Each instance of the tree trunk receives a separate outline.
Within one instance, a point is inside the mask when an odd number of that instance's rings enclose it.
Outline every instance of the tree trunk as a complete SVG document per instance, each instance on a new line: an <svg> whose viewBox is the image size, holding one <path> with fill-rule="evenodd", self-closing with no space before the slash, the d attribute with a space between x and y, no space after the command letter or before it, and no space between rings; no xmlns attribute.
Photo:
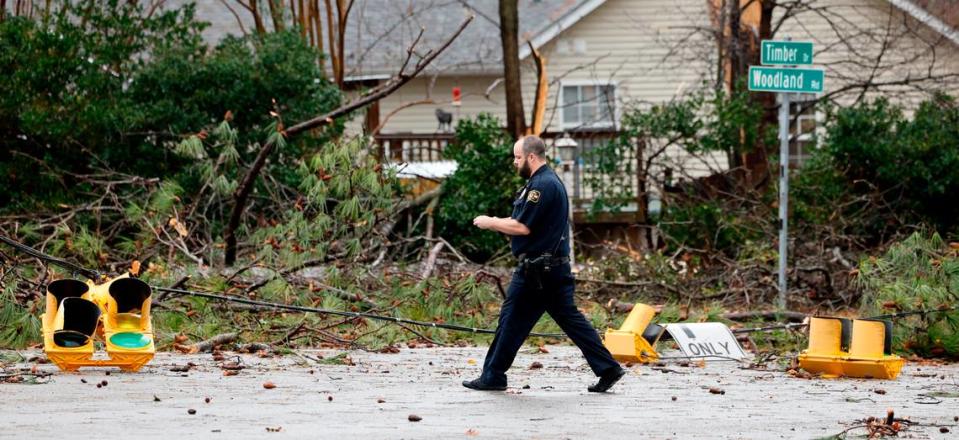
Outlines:
<svg viewBox="0 0 959 440"><path fill-rule="evenodd" d="M518 0L499 0L500 32L503 55L507 119L507 130L516 140L525 133L525 117L521 87L520 64L518 50Z"/></svg>
<svg viewBox="0 0 959 440"><path fill-rule="evenodd" d="M274 30L277 32L281 32L285 29L283 17L283 9L282 0L269 0L267 1L274 26Z"/></svg>
<svg viewBox="0 0 959 440"><path fill-rule="evenodd" d="M253 17L256 30L258 35L264 35L266 32L265 26L263 22L261 13L259 12L257 4L259 0L248 0L250 4L246 5L242 1L241 4L245 5L250 12Z"/></svg>
<svg viewBox="0 0 959 440"><path fill-rule="evenodd" d="M769 182L769 151L775 151L779 144L765 145L764 140L761 136L754 147L744 153L742 164L748 172L749 185L753 188L764 188ZM754 36L751 32L746 34L750 40L747 46L748 50L744 58L747 65L760 65L761 40L772 39L771 23L776 2L772 0L759 0L760 16L758 26L758 37ZM750 96L753 103L763 109L763 116L760 122L760 134L770 127L778 126L775 97L774 93L751 93Z"/></svg>

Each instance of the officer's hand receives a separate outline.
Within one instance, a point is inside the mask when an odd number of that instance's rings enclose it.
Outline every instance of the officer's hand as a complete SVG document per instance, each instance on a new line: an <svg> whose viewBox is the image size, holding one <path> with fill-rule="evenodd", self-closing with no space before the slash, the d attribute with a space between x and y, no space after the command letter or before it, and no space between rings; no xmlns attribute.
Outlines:
<svg viewBox="0 0 959 440"><path fill-rule="evenodd" d="M473 223L475 226L481 229L490 229L494 220L493 217L482 215L474 218Z"/></svg>

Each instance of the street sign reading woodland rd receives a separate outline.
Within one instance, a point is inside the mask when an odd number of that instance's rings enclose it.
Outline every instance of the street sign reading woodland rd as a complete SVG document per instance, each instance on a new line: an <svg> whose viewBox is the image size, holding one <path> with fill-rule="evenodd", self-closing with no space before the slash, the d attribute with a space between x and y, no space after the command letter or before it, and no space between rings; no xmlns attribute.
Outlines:
<svg viewBox="0 0 959 440"><path fill-rule="evenodd" d="M787 68L756 66L750 66L749 73L748 89L752 91L758 91L802 93L821 93L823 89L824 73L822 69L796 68Z"/></svg>

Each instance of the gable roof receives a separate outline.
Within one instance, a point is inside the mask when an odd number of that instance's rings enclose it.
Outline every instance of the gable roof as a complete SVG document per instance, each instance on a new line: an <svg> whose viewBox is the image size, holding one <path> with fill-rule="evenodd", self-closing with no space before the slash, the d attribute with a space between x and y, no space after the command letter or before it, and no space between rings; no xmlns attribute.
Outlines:
<svg viewBox="0 0 959 440"><path fill-rule="evenodd" d="M448 75L502 75L502 52L500 43L498 2L491 0L356 0L351 12L345 44L347 74L348 80L385 78L396 72L406 56L406 51L421 29L425 30L416 52L420 54L441 44L470 13L476 18L441 56L426 71ZM527 40L539 49L604 4L608 0L518 0L520 45L519 54L522 60L530 55ZM885 0L959 45L959 8L956 3L933 0ZM227 34L240 34L236 16L220 2L197 2L198 18L212 23L205 33L207 40L214 43ZM252 19L238 9L246 29L252 29ZM193 0L169 0L166 6L171 7ZM270 28L269 13L262 16Z"/></svg>
<svg viewBox="0 0 959 440"><path fill-rule="evenodd" d="M452 44L428 69L434 72L440 71L446 74L502 74L502 53L500 41L498 2L490 0L356 0L351 10L345 42L347 76L351 78L381 78L396 72L405 58L407 49L422 28L424 32L415 52L421 54L440 45L470 13L476 18ZM521 57L528 56L529 50L525 43L529 38L538 47L569 27L606 0L518 0L520 45ZM196 2L197 17L212 24L204 32L204 38L213 45L227 35L239 35L243 33L236 20L241 20L246 31L253 29L252 19L243 8L234 7L232 11L222 2ZM168 0L164 7L173 8L194 0ZM272 27L270 15L266 12L262 17L268 29ZM325 2L320 2L320 17L325 17Z"/></svg>
<svg viewBox="0 0 959 440"><path fill-rule="evenodd" d="M938 32L954 44L959 45L959 31L956 30L959 25L959 6L954 2L937 2L929 0L887 0L893 5L934 30Z"/></svg>

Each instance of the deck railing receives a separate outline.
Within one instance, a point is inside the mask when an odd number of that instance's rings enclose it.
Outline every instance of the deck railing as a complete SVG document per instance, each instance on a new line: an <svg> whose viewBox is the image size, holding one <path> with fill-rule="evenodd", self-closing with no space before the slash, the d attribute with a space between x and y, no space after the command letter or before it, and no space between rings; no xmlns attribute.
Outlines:
<svg viewBox="0 0 959 440"><path fill-rule="evenodd" d="M614 165L615 171L601 170L592 152L607 144L620 134L614 130L592 129L566 132L546 132L541 135L547 145L547 153L553 162L553 167L567 186L578 210L584 209L596 198L596 188L604 188L614 192L618 190L628 190L630 194L638 194L636 147L626 149L620 162ZM375 140L385 161L396 163L425 162L436 162L444 160L443 151L454 139L454 133L403 133L399 134L381 134L376 136ZM562 155L556 145L558 140L568 136L576 145L575 153L576 161L561 161ZM635 204L625 206L624 210L635 210Z"/></svg>

